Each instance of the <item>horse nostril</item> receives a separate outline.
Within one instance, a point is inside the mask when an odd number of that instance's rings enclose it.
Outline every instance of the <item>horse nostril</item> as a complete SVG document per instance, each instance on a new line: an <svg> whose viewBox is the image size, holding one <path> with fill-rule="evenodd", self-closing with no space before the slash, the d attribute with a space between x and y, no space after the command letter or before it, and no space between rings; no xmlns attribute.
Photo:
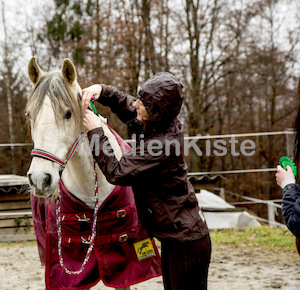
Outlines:
<svg viewBox="0 0 300 290"><path fill-rule="evenodd" d="M44 183L44 188L50 187L51 183L51 175L49 174L45 174Z"/></svg>
<svg viewBox="0 0 300 290"><path fill-rule="evenodd" d="M28 176L29 184L31 187L33 184L31 177L33 175L29 174L26 176Z"/></svg>

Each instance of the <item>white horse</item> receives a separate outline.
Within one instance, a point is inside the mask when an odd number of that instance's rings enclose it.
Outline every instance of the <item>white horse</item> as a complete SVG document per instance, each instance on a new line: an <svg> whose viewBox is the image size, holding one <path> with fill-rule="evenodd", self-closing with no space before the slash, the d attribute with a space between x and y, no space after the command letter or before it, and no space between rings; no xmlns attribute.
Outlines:
<svg viewBox="0 0 300 290"><path fill-rule="evenodd" d="M84 129L82 123L82 113L80 109L78 94L82 91L76 79L76 71L72 62L67 59L64 61L61 73L56 71L47 74L42 71L36 62L32 57L28 67L29 77L35 87L43 77L44 89L38 96L34 96L34 90L28 103L26 112L29 116L31 127L31 133L35 148L39 148L52 153L64 160L65 160L76 139ZM62 180L67 189L82 201L90 207L94 207L94 184L93 161L89 144L88 139L84 138L81 143L78 153L69 160L68 165L65 169L62 176ZM57 187L60 177L59 172L60 166L47 160L39 158L33 158L27 175L34 194L39 197L49 198L53 195ZM113 190L114 186L107 182L106 178L98 167L97 169L98 181L101 185L99 188L99 203L101 204ZM118 161L122 155L121 149L115 137L104 122L102 122L102 127L111 144ZM51 94L47 94L47 89L53 92L51 100ZM66 80L67 88L62 79Z"/></svg>
<svg viewBox="0 0 300 290"><path fill-rule="evenodd" d="M34 148L42 150L60 160L66 160L69 153L76 139L84 130L82 123L83 113L81 109L80 102L81 89L77 81L75 68L73 64L69 59L65 59L61 70L47 73L43 72L33 57L28 64L28 71L30 79L33 84L33 89L26 108L30 121L32 139L34 144ZM31 164L27 174L31 188L35 196L50 200L56 191L60 178L68 191L74 195L86 205L91 208L95 208L95 192L94 165L87 137L85 136L81 142L78 152L70 159L61 176L60 175L61 165L53 161L53 158L50 160L33 156ZM108 182L97 165L96 170L99 186L97 191L100 206L116 187ZM102 127L111 144L117 159L121 158L122 152L116 138L102 118ZM129 287L115 289L131 289Z"/></svg>

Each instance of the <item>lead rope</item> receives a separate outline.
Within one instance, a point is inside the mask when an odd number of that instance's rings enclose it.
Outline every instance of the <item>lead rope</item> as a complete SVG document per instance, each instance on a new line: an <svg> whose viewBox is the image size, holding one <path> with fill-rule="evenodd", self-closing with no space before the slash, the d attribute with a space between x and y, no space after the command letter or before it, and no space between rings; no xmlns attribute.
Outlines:
<svg viewBox="0 0 300 290"><path fill-rule="evenodd" d="M61 220L62 222L61 213L61 197L60 193L56 194L55 201L56 199L56 211L57 221L58 243L58 247L59 261L61 266L67 274L73 275L77 275L83 272L87 263L88 262L95 243L96 230L97 218L99 208L98 197L98 182L96 170L96 163L94 159L94 165L95 187L95 207L93 217L92 235L89 239L89 247L86 254L85 258L79 270L75 271L70 270L65 266L62 254L62 234L61 227L62 229Z"/></svg>
<svg viewBox="0 0 300 290"><path fill-rule="evenodd" d="M95 244L96 230L98 212L99 208L98 195L98 180L96 170L96 162L94 159L94 166L95 188L95 207L93 217L92 235L89 239L89 247L86 254L85 258L79 270L76 271L70 270L65 266L62 254L62 230L61 220L62 222L61 213L61 196L59 192L57 193L55 198L56 204L57 227L58 237L58 247L59 261L61 266L67 274L72 275L78 275L83 272L87 263L88 262ZM98 114L95 107L93 106L92 107L94 112L98 117ZM69 156L67 160L68 160L74 155L70 156L73 150L74 152L74 145ZM89 103L93 105L92 102ZM76 147L78 146L77 144Z"/></svg>

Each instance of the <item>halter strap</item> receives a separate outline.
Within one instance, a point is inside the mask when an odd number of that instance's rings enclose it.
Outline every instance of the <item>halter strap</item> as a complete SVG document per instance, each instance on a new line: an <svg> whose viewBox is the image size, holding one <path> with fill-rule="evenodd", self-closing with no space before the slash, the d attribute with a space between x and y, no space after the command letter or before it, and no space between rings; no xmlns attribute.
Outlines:
<svg viewBox="0 0 300 290"><path fill-rule="evenodd" d="M82 132L76 140L66 160L64 161L55 155L47 151L40 149L33 149L31 152L31 156L34 157L38 157L43 158L49 160L58 164L64 169L66 165L70 158L74 155L77 150L78 152L78 147L80 143L80 141L84 138L84 134Z"/></svg>
<svg viewBox="0 0 300 290"><path fill-rule="evenodd" d="M63 168L65 168L65 162L63 160L51 153L41 149L33 149L31 152L31 156L34 157L38 157L46 159L54 162L58 164Z"/></svg>

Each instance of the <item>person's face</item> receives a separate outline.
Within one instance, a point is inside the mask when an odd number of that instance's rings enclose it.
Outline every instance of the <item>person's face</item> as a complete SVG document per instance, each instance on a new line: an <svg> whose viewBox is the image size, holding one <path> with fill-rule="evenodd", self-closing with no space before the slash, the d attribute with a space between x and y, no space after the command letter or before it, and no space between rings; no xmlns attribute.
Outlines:
<svg viewBox="0 0 300 290"><path fill-rule="evenodd" d="M137 120L140 121L148 121L149 119L149 115L146 110L141 100L139 99L132 105L136 108L137 112Z"/></svg>

